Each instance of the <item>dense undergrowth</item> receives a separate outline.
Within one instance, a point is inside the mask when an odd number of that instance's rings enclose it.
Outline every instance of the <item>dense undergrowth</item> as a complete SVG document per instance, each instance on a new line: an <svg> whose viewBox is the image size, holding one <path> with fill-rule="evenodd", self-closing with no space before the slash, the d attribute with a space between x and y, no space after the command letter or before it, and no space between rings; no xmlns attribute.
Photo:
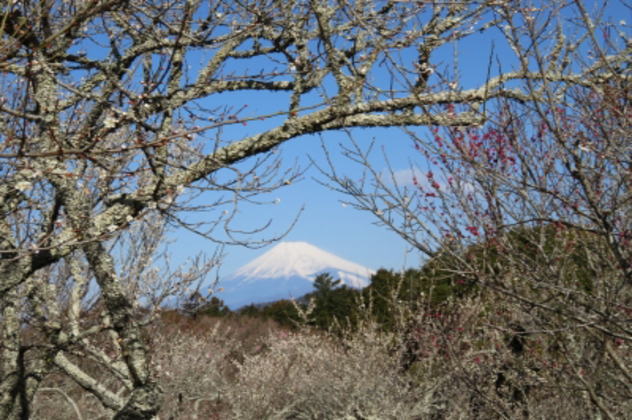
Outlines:
<svg viewBox="0 0 632 420"><path fill-rule="evenodd" d="M439 309L431 305L418 309L394 329L385 330L382 325L369 319L359 320L352 331L331 333L307 326L290 329L270 320L244 316L222 317L199 316L194 318L175 312L166 312L147 331L153 350L152 363L166 396L159 418L214 419L335 419L578 418L598 418L601 412L594 401L607 401L607 411L615 418L624 418L630 410L629 383L617 364L629 358L627 346L614 340L605 343L576 331L559 331L553 334L526 333L517 316L505 304L471 296ZM107 418L111 415L93 398L83 396L77 386L52 374L38 394L33 417L50 419ZM588 388L582 378L600 388ZM112 372L93 373L106 378Z"/></svg>
<svg viewBox="0 0 632 420"><path fill-rule="evenodd" d="M352 419L573 418L625 418L632 409L632 383L629 341L621 339L630 312L623 293L618 305L603 304L603 313L610 323L584 322L602 304L594 285L611 281L614 275L583 251L606 245L595 237L547 227L512 232L506 241L471 246L459 257L438 255L420 269L401 272L378 270L367 289L356 291L339 286L335 280L323 274L315 283L315 291L296 302L282 301L263 307L249 307L230 313L217 298L194 309L161 311L143 331L152 351L151 364L165 395L160 419ZM46 377L35 398L33 419L108 418L112 415L101 403L60 374ZM122 389L119 362L125 355L118 348L104 348L117 362L107 371L97 369L100 354L72 354L83 369L108 387Z"/></svg>

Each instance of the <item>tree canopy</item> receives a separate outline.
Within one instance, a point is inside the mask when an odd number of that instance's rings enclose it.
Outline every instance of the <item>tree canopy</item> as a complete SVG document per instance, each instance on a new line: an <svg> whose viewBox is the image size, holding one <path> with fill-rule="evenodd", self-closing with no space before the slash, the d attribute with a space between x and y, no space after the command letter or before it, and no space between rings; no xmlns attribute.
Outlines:
<svg viewBox="0 0 632 420"><path fill-rule="evenodd" d="M296 178L300 170L281 171L277 146L293 139L334 130L381 127L444 127L450 139L438 136L447 152L418 140L419 149L454 163L463 193L476 182L476 203L487 205L447 216L450 230L430 228L420 212L400 190L386 195L383 175L369 188L338 177L335 167L328 174L358 200L357 206L370 211L420 249L432 254L435 249L416 234L422 231L431 236L481 234L521 220L495 199L508 188L515 197L519 180L532 200L524 202L538 221L562 220L574 226L585 223L608 239L608 253L626 285L630 282L629 254L622 241L629 241L629 210L629 151L620 140L629 138L629 89L630 38L592 16L582 1L555 3L518 0L453 2L265 0L226 1L100 0L16 0L0 4L0 337L0 418L26 418L38 389L51 372L62 372L119 419L152 419L161 407L162 392L155 381L142 329L166 298L186 294L218 264L219 255L178 270L161 257L163 235L167 226L185 227L217 243L260 244L276 238L262 236L262 229L240 226L239 206ZM513 69L493 65L496 57L489 57L486 79L464 88L459 73L442 61L447 48L489 32L504 44ZM578 117L591 115L558 110L557 98L564 98L571 109L588 105L592 94L599 101L589 125L577 130ZM481 145L474 127L491 120L502 122L502 134ZM517 124L525 120L523 103L546 124L519 132ZM366 156L352 146L347 155L362 163ZM254 95L270 105L264 108L247 106ZM440 194L431 179L424 200ZM569 201L563 191L578 189L581 199ZM599 41L596 28L613 31L612 36ZM524 138L535 133L551 141L531 142ZM565 182L556 187L555 172L563 169ZM38 344L27 341L26 329L38 337ZM553 151L563 151L564 159L552 161ZM79 362L87 354L91 369ZM107 381L94 373L107 371ZM532 205L541 197L545 206ZM201 219L186 217L201 212Z"/></svg>

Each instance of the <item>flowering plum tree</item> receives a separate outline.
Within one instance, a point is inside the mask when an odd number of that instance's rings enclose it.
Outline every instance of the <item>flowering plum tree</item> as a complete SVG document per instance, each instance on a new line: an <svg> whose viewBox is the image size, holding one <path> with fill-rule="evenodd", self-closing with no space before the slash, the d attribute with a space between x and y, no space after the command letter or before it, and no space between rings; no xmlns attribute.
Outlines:
<svg viewBox="0 0 632 420"><path fill-rule="evenodd" d="M310 134L353 127L434 126L464 127L479 124L489 117L483 106L493 98L551 101L575 83L602 98L610 87L619 92L621 66L630 49L610 53L600 50L591 65L572 62L586 40L598 35L591 25L578 40L569 39L541 15L549 13L520 0L455 2L259 0L232 1L94 0L16 0L0 5L0 266L1 355L0 360L0 418L26 418L42 381L53 372L67 376L120 419L152 418L159 409L161 392L148 367L149 351L142 333L142 320L149 310L138 303L149 281L161 282L159 274L148 275L156 236L165 222L183 225L212 239L243 243L249 238L234 224L237 203L287 183L297 172L279 173L274 148L289 140ZM512 137L503 132L505 147L468 158L466 146L449 149L479 175L490 200L502 191L496 184L507 178L490 176L538 157L549 170L526 181L527 196L547 195L548 201L567 205L564 209L607 230L609 252L621 267L626 256L621 242L628 235L620 229L624 214L617 207L600 214L603 199L625 205L619 194L629 183L616 183L605 175L619 171L623 133L613 135L612 146L579 138L577 148L566 150L567 162L545 153L544 146L520 151ZM497 28L523 64L519 69L497 75L470 89L458 89L458 80L446 79L435 58L447 45ZM469 233L497 230L508 221L494 201L489 201ZM569 169L568 187L580 188L577 207L553 194L548 173ZM541 135L567 139L568 130L559 125L577 118L537 107L544 121L553 121ZM521 49L525 34L517 28L524 22L533 42L543 32L557 34L546 57L538 55L539 48ZM175 276L162 290L175 292L204 273L203 269ZM115 253L125 238L139 245L127 260ZM208 211L205 225L194 224L182 216L187 211ZM588 163L604 154L603 167L587 173L575 161ZM495 167L478 163L485 153L498 155ZM99 299L91 312L85 309L87 297ZM601 173L604 177L598 187L587 181ZM523 21L517 23L510 13L523 10ZM204 191L204 201L188 199ZM564 152L561 139L552 150ZM610 117L619 108L602 110ZM472 132L452 129L454 136Z"/></svg>
<svg viewBox="0 0 632 420"><path fill-rule="evenodd" d="M354 182L332 167L327 168L331 186L348 194L357 208L373 213L379 220L433 260L445 262L445 278L461 278L486 290L505 314L493 324L502 331L511 331L548 343L530 351L539 352L539 374L553 379L548 384L558 390L573 389L589 402L586 409L608 418L618 418L629 408L630 360L629 356L632 272L631 219L632 152L630 48L632 44L624 22L613 25L599 19L600 13L589 13L582 1L575 1L557 17L568 20L549 33L543 25L544 14L534 17L522 10L523 28L506 28L506 34L518 60L518 73L530 70L545 77L530 77L521 85L533 100L524 102L502 99L489 107L487 123L479 127L434 127L426 132L406 127L423 164L411 164L410 176L403 182L394 169L379 170L369 151L356 142L346 151L352 160L361 164L366 173L361 182ZM564 39L558 32L568 21L581 27L584 35L576 39ZM446 102L444 111L457 116L464 105ZM546 77L554 66L557 79ZM580 79L573 75L578 69L585 75Z"/></svg>

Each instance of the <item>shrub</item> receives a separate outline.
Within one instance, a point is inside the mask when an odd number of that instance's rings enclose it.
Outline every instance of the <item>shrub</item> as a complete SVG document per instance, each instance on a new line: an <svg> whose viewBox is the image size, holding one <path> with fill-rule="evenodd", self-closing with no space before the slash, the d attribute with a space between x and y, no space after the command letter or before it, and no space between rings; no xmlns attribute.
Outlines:
<svg viewBox="0 0 632 420"><path fill-rule="evenodd" d="M248 357L240 365L236 383L228 392L233 418L300 419L329 418L371 418L392 419L411 418L422 415L428 408L423 389L411 387L408 378L399 371L397 358L392 355L392 341L394 337L380 333L373 329L364 329L362 333L338 342L334 339L320 334L293 333L275 334L270 338L268 351Z"/></svg>

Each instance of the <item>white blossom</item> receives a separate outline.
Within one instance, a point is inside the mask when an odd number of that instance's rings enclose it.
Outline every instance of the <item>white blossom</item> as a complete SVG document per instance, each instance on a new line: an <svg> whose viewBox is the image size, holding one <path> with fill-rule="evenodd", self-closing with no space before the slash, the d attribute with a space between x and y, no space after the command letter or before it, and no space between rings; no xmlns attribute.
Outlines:
<svg viewBox="0 0 632 420"><path fill-rule="evenodd" d="M107 116L109 117L106 117L103 123L105 128L114 128L118 122L118 120L116 117L112 116Z"/></svg>
<svg viewBox="0 0 632 420"><path fill-rule="evenodd" d="M26 181L20 181L15 184L15 188L20 191L26 191L32 188L33 185L30 182Z"/></svg>

